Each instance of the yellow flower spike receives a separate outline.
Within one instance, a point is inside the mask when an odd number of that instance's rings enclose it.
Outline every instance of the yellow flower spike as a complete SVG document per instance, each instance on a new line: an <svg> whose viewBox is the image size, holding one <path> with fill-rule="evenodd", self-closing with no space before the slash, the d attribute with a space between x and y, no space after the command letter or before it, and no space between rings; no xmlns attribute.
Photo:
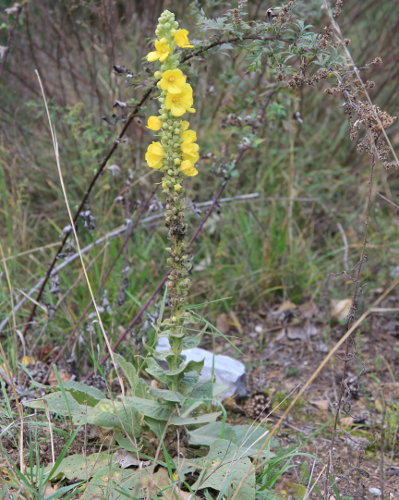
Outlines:
<svg viewBox="0 0 399 500"><path fill-rule="evenodd" d="M163 73L161 79L159 83L159 88L169 93L174 94L179 94L186 83L186 77L180 69L171 69L173 70L168 70Z"/></svg>
<svg viewBox="0 0 399 500"><path fill-rule="evenodd" d="M164 62L165 60L169 55L171 50L169 45L166 39L162 38L161 40L156 40L154 44L156 50L149 53L146 57L148 62L153 62L157 60L161 61L159 62Z"/></svg>
<svg viewBox="0 0 399 500"><path fill-rule="evenodd" d="M193 48L194 46L189 42L188 35L189 34L188 30L182 29L180 29L174 32L174 40L177 46L181 48Z"/></svg>
<svg viewBox="0 0 399 500"><path fill-rule="evenodd" d="M191 86L187 83L185 83L180 92L176 94L172 94L168 93L165 100L165 106L171 113L175 117L180 117L192 106L193 102L193 91Z"/></svg>
<svg viewBox="0 0 399 500"><path fill-rule="evenodd" d="M147 128L151 130L156 131L160 130L162 126L162 123L159 117L155 116L150 116L148 119L147 124Z"/></svg>
<svg viewBox="0 0 399 500"><path fill-rule="evenodd" d="M186 129L188 130L183 131L181 135L181 139L185 142L193 142L197 141L197 136L195 131L190 129Z"/></svg>
<svg viewBox="0 0 399 500"><path fill-rule="evenodd" d="M188 160L184 160L181 164L180 167L181 172L187 176L196 176L198 173L198 171L194 166L192 162Z"/></svg>
<svg viewBox="0 0 399 500"><path fill-rule="evenodd" d="M162 161L164 157L165 153L162 144L159 142L152 142L148 147L145 157L147 163L150 168L160 169L162 166Z"/></svg>

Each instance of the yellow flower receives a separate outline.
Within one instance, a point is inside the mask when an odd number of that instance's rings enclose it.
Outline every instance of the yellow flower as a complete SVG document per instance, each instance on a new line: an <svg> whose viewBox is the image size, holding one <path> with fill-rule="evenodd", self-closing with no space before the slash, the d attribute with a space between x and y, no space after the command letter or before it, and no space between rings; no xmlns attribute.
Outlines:
<svg viewBox="0 0 399 500"><path fill-rule="evenodd" d="M192 107L191 107L187 110L188 112L194 114L192 113L196 113L196 109Z"/></svg>
<svg viewBox="0 0 399 500"><path fill-rule="evenodd" d="M157 116L150 116L148 119L147 124L147 128L151 130L156 131L160 130L162 126L162 123L159 117Z"/></svg>
<svg viewBox="0 0 399 500"><path fill-rule="evenodd" d="M174 40L177 46L181 47L182 48L193 48L194 46L189 42L188 35L188 31L184 29L180 29L174 32Z"/></svg>
<svg viewBox="0 0 399 500"><path fill-rule="evenodd" d="M190 142L183 142L181 145L181 149L183 153L183 160L185 161L189 161L194 165L199 159L199 148L198 144Z"/></svg>
<svg viewBox="0 0 399 500"><path fill-rule="evenodd" d="M188 153L183 153L183 160L185 161L189 161L193 164L195 164L199 159L199 153L197 152L192 152Z"/></svg>
<svg viewBox="0 0 399 500"><path fill-rule="evenodd" d="M180 184L176 184L174 187L174 190L177 192L181 191L182 187Z"/></svg>
<svg viewBox="0 0 399 500"><path fill-rule="evenodd" d="M168 70L163 73L161 79L159 83L159 88L172 94L176 94L180 93L182 89L186 82L186 77L180 69L174 69L172 70Z"/></svg>
<svg viewBox="0 0 399 500"><path fill-rule="evenodd" d="M182 162L180 166L180 169L183 173L184 174L188 176L196 176L198 173L198 171L194 166L191 161L187 160L186 160Z"/></svg>
<svg viewBox="0 0 399 500"><path fill-rule="evenodd" d="M156 40L154 44L156 50L149 53L146 57L148 62L153 62L157 60L158 60L163 63L168 56L170 52L170 47L166 39L164 38L163 38L159 40Z"/></svg>
<svg viewBox="0 0 399 500"><path fill-rule="evenodd" d="M147 163L150 168L160 169L162 166L162 161L165 153L162 144L159 142L152 142L148 147L145 157Z"/></svg>
<svg viewBox="0 0 399 500"><path fill-rule="evenodd" d="M178 94L172 94L168 93L166 97L165 104L166 109L170 110L171 114L176 117L182 116L193 104L193 91L191 86L186 82Z"/></svg>
<svg viewBox="0 0 399 500"><path fill-rule="evenodd" d="M188 121L181 121L180 124L181 122L181 127L183 131L187 130L189 128L190 124Z"/></svg>
<svg viewBox="0 0 399 500"><path fill-rule="evenodd" d="M199 148L198 144L192 142L184 141L186 142L182 142L181 147L183 154L186 154L190 155L198 153L199 149Z"/></svg>
<svg viewBox="0 0 399 500"><path fill-rule="evenodd" d="M195 131L190 129L186 129L188 130L183 131L181 135L182 140L185 142L194 142L197 140L197 136Z"/></svg>

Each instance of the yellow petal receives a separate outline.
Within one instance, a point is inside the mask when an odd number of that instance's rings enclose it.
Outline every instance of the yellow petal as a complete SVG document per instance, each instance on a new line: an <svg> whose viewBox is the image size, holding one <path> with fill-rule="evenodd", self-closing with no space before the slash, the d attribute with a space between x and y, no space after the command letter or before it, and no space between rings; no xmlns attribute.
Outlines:
<svg viewBox="0 0 399 500"><path fill-rule="evenodd" d="M187 130L189 128L190 124L189 122L184 120L184 121L179 122L181 123L181 127L183 131Z"/></svg>
<svg viewBox="0 0 399 500"><path fill-rule="evenodd" d="M159 56L157 52L155 51L151 51L153 52L148 53L146 57L147 61L152 62L153 62L159 59Z"/></svg>
<svg viewBox="0 0 399 500"><path fill-rule="evenodd" d="M163 73L160 82L158 82L158 86L163 90L173 94L179 94L184 86L186 82L186 77L180 69L174 69L172 70L168 70Z"/></svg>
<svg viewBox="0 0 399 500"><path fill-rule="evenodd" d="M181 163L180 168L180 169L185 175L190 176L195 176L198 174L198 170L193 166L192 162L188 160L185 160Z"/></svg>
<svg viewBox="0 0 399 500"><path fill-rule="evenodd" d="M162 123L159 117L155 116L150 116L148 119L147 124L147 128L151 130L156 131L160 130L162 126Z"/></svg>
<svg viewBox="0 0 399 500"><path fill-rule="evenodd" d="M193 48L194 46L189 42L188 35L188 30L182 29L178 29L174 34L174 40L177 46L181 47L182 48Z"/></svg>
<svg viewBox="0 0 399 500"><path fill-rule="evenodd" d="M196 131L189 129L184 131L183 132L181 135L182 140L185 142L195 142L197 139Z"/></svg>

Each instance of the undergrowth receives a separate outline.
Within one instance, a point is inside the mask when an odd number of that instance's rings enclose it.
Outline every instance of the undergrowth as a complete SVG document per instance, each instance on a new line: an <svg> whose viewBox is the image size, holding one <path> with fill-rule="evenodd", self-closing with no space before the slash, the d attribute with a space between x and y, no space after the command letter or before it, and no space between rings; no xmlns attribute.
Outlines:
<svg viewBox="0 0 399 500"><path fill-rule="evenodd" d="M328 422L332 450L339 431L339 418L348 403L348 378L356 352L352 332L376 293L394 290L398 253L395 193L397 123L388 113L397 97L397 56L387 41L396 29L389 11L396 3L385 0L386 10L370 2L294 2L275 7L258 2L170 2L177 20L190 31L190 41L183 36L161 72L182 68L195 93L195 111L189 118L201 149L199 157L193 139L178 146L181 114L166 102L171 94L152 65L165 48L158 46L147 60L162 1L97 3L81 0L60 5L32 0L16 4L8 1L1 29L1 45L9 48L1 56L2 133L0 147L0 189L2 285L0 290L1 382L2 498L204 498L208 499L349 498L335 474L332 454L324 462L303 450L316 435L295 436L290 446L279 441L282 424L309 384L268 404L262 388L260 413L237 423L217 397L223 389L212 381L198 380L202 362L184 363L181 351L204 343L213 349L223 344L239 358L248 346L243 332L252 314L268 315L278 303L287 319L300 304L318 303L325 330L323 340L338 329L345 347L340 388L336 392L335 417ZM378 452L394 460L398 429L397 405L383 394L378 409L382 419ZM65 191L60 182L49 132L49 124L56 132ZM329 318L329 302L342 299L349 303L348 315ZM149 128L158 133L158 117L168 127L151 151ZM168 337L172 351L161 354L156 346L160 337ZM239 335L225 335L225 316ZM293 468L298 482L283 483ZM171 244L169 262L164 254L168 234ZM73 219L68 220L64 199L66 194ZM158 38L173 42L168 29ZM320 373L316 366L308 384ZM145 166L145 160L165 177ZM175 162L166 168L162 158ZM194 111L187 100L184 111ZM285 371L295 377L296 367Z"/></svg>

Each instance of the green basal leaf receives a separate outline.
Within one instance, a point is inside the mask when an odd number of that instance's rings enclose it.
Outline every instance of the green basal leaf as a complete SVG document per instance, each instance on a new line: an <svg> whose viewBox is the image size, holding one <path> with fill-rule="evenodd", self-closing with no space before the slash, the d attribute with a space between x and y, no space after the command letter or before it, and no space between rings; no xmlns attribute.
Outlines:
<svg viewBox="0 0 399 500"><path fill-rule="evenodd" d="M119 445L122 448L127 451L134 453L139 453L141 449L141 444L137 442L136 441L134 437L126 436L125 433L119 432L121 431L116 431L114 436L116 441Z"/></svg>
<svg viewBox="0 0 399 500"><path fill-rule="evenodd" d="M263 446L267 437L267 432L264 428L247 425L240 425L234 426L220 422L214 422L189 432L189 443L193 445L202 446L211 446L215 439L223 439L231 442L240 449L240 457L249 457L257 455ZM275 455L269 451L269 447L265 447L262 455L271 458Z"/></svg>
<svg viewBox="0 0 399 500"><path fill-rule="evenodd" d="M89 422L87 418L90 407L79 404L69 392L56 392L47 395L40 399L24 403L25 406L36 409L46 410L46 403L50 412L54 412L64 416L70 416L75 424L84 424Z"/></svg>
<svg viewBox="0 0 399 500"><path fill-rule="evenodd" d="M241 456L241 450L233 443L224 439L217 439L212 442L207 456L190 460L187 462L202 471L196 483L191 487L195 492L207 488L212 488L221 492L221 496L228 498L232 497L234 492L236 500L255 500L255 470L249 458Z"/></svg>
<svg viewBox="0 0 399 500"><path fill-rule="evenodd" d="M185 399L183 395L176 391L166 390L153 387L150 389L150 393L155 396L162 400L167 401L179 403L183 403L184 399Z"/></svg>
<svg viewBox="0 0 399 500"><path fill-rule="evenodd" d="M97 470L106 466L110 466L112 462L112 456L108 451L85 456L78 454L71 455L63 459L52 475L52 480L57 478L64 477L70 480L78 479L87 481L94 475ZM45 468L45 474L47 474L53 469L51 464Z"/></svg>
<svg viewBox="0 0 399 500"><path fill-rule="evenodd" d="M95 474L87 486L80 500L89 500L106 498L108 500L120 500L128 498L133 498L138 499L145 498L146 493L144 485L148 484L149 474L146 470L138 470L104 467L101 469L97 470Z"/></svg>
<svg viewBox="0 0 399 500"><path fill-rule="evenodd" d="M196 425L215 421L219 417L222 412L215 412L192 417L185 417L179 416L171 417L170 422L171 425Z"/></svg>
<svg viewBox="0 0 399 500"><path fill-rule="evenodd" d="M198 346L202 338L202 333L195 335L189 335L185 337L182 341L182 350L194 348Z"/></svg>
<svg viewBox="0 0 399 500"><path fill-rule="evenodd" d="M195 361L191 360L190 362L185 365L183 362L180 366L180 367L174 370L165 370L164 372L167 376L172 377L185 373L195 372L199 374L200 374L204 364L204 361Z"/></svg>
<svg viewBox="0 0 399 500"><path fill-rule="evenodd" d="M145 421L151 430L157 437L160 441L163 437L164 431L166 425L166 421L162 421L156 420L150 417L145 417Z"/></svg>
<svg viewBox="0 0 399 500"><path fill-rule="evenodd" d="M211 400L213 395L213 385L212 381L208 380L206 381L201 381L196 384L187 395L187 400L193 401L197 400L201 400L203 402L207 402L207 400Z"/></svg>
<svg viewBox="0 0 399 500"><path fill-rule="evenodd" d="M211 446L213 442L217 439L225 439L232 442L237 443L237 436L234 427L229 425L222 422L214 422L203 426L197 429L188 432L189 438L189 444L199 446Z"/></svg>
<svg viewBox="0 0 399 500"><path fill-rule="evenodd" d="M146 372L148 373L164 384L168 384L169 380L166 374L166 370L161 367L153 358L149 358L147 361L147 365Z"/></svg>
<svg viewBox="0 0 399 500"><path fill-rule="evenodd" d="M126 361L124 357L120 355L115 353L114 355L116 359L118 364L122 370L129 383L132 393L136 396L145 398L149 395L148 391L148 387L146 383L138 376L137 371L133 364L130 362Z"/></svg>
<svg viewBox="0 0 399 500"><path fill-rule="evenodd" d="M126 397L121 401L113 401L106 399L101 400L94 408L90 408L88 415L88 422L92 424L107 428L119 429L130 436L140 437L142 430L141 422L142 418L142 414L131 401L127 401Z"/></svg>
<svg viewBox="0 0 399 500"><path fill-rule="evenodd" d="M167 421L171 416L173 411L171 408L164 405L154 400L150 400L136 397L124 397L125 404L133 405L137 411L148 417L163 421Z"/></svg>
<svg viewBox="0 0 399 500"><path fill-rule="evenodd" d="M79 404L83 404L91 406L95 406L100 400L105 398L103 392L96 388L85 384L80 382L73 381L63 382L63 389L71 393L71 394Z"/></svg>

